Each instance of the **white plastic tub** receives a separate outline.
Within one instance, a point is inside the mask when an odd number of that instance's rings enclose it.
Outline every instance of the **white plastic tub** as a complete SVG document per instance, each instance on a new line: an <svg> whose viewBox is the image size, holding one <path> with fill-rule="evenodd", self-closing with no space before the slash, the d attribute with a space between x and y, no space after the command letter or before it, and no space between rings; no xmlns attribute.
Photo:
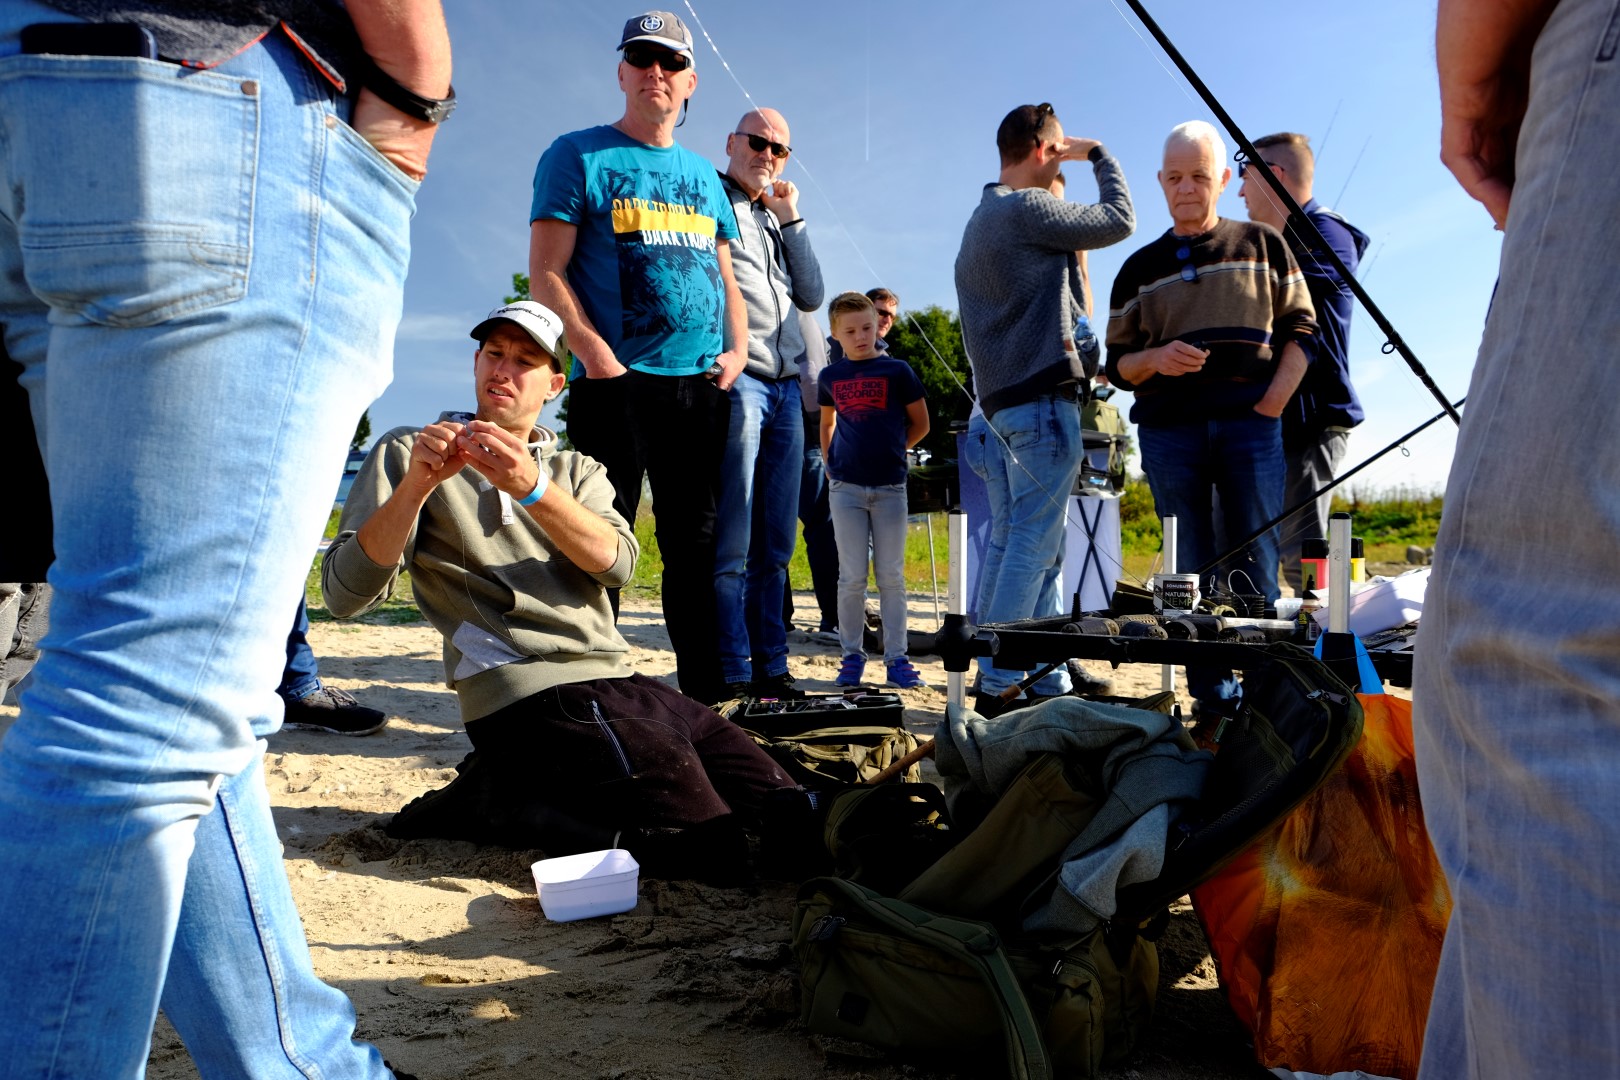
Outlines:
<svg viewBox="0 0 1620 1080"><path fill-rule="evenodd" d="M622 849L609 849L537 861L531 867L544 914L552 921L569 921L624 912L635 908L640 866L630 852Z"/></svg>

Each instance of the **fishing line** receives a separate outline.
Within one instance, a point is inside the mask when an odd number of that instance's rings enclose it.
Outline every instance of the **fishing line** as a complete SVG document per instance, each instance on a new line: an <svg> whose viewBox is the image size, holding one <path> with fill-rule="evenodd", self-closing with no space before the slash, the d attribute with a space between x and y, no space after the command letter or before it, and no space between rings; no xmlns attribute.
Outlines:
<svg viewBox="0 0 1620 1080"><path fill-rule="evenodd" d="M791 160L805 175L831 212L836 223L868 272L882 284L886 281L868 257L843 218L837 206L800 154L796 152ZM715 56L754 111L759 112L760 107L733 69L706 28L690 0L682 0ZM969 402L977 402L954 368L949 364L913 314L908 312L905 319L927 347L940 367ZM1017 458L1003 436L987 423L986 427L993 432L1005 451L1010 462L1017 467L1039 488L1050 504L1062 511L1066 526L1073 527L1080 523L1070 516L1067 505L1059 501ZM1146 580L1128 573L1120 560L1110 559L1109 562L1119 562L1119 571L1142 583Z"/></svg>

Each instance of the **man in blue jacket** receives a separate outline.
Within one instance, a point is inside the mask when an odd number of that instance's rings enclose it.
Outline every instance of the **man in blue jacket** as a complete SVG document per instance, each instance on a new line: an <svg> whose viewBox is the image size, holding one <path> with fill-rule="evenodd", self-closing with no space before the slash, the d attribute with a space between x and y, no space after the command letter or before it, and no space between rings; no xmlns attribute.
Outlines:
<svg viewBox="0 0 1620 1080"><path fill-rule="evenodd" d="M1281 419L1287 478L1283 505L1292 507L1333 480L1347 447L1350 429L1362 422L1365 413L1350 379L1348 346L1354 299L1329 257L1303 229L1289 227L1288 215L1280 199L1259 173L1239 166L1240 192L1252 221L1268 224L1282 232L1306 279L1319 328L1316 362L1311 364ZM1307 136L1280 132L1254 140L1256 149L1352 275L1370 240L1366 234L1313 198L1314 158ZM1332 495L1323 495L1311 506L1291 516L1280 528L1280 558L1285 576L1296 593L1301 592L1300 544L1306 537L1325 537Z"/></svg>

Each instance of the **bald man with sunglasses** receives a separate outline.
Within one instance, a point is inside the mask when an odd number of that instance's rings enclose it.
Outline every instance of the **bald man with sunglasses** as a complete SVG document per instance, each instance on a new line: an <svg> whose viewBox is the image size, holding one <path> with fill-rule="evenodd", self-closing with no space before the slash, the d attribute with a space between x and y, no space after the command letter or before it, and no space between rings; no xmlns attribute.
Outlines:
<svg viewBox="0 0 1620 1080"><path fill-rule="evenodd" d="M724 694L717 640L714 580L717 495L730 409L728 393L748 362L746 312L732 272L730 242L738 236L736 218L712 164L674 141L674 131L697 84L691 33L678 16L656 10L627 20L621 38L617 79L625 98L625 112L617 122L562 135L545 151L536 170L531 218L530 276L533 298L561 316L574 357L567 430L575 448L603 463L616 494L614 506L627 522L635 522L644 476L650 484L664 569L661 595L682 691L710 703Z"/></svg>
<svg viewBox="0 0 1620 1080"><path fill-rule="evenodd" d="M795 545L804 437L799 378L807 349L798 314L818 310L825 296L820 267L798 208L798 189L781 175L791 155L787 120L775 109L755 108L744 114L726 140L727 166L720 178L738 222L739 235L729 242L733 268L748 313L747 367L730 389L731 414L721 476L715 583L721 666L729 695L791 696L794 681L787 671L787 625L782 608L788 565Z"/></svg>

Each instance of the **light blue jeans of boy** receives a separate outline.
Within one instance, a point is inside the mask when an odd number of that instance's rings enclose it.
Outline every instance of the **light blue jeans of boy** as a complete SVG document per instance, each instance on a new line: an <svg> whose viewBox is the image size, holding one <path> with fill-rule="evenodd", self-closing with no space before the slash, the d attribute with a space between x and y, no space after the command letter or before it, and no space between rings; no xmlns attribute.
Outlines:
<svg viewBox="0 0 1620 1080"><path fill-rule="evenodd" d="M1063 610L1058 584L1061 579L1066 512L1083 457L1080 408L1076 401L1050 393L1027 403L998 410L988 421L983 475L992 516L991 546L1000 532L1005 537L998 570L992 576L988 560L980 584L978 606L980 623L1006 622L1057 615ZM1024 679L1025 671L998 667L980 658L978 693L996 695ZM1065 667L1061 665L1029 688L1037 695L1067 694L1073 687Z"/></svg>
<svg viewBox="0 0 1620 1080"><path fill-rule="evenodd" d="M865 601L868 576L868 551L871 555L871 573L879 592L879 610L883 632L883 659L886 664L908 657L907 604L904 580L904 553L908 503L906 483L870 487L831 479L829 501L839 557L838 610L841 653L864 655Z"/></svg>
<svg viewBox="0 0 1620 1080"><path fill-rule="evenodd" d="M1620 5L1614 0L1565 0L1554 9L1533 48L1528 109L1517 140L1515 183L1502 246L1500 276L1468 394L1415 652L1414 743L1426 825L1452 890L1452 910L1432 998L1419 1076L1425 1080L1615 1076L1620 1062L1620 619L1620 285L1614 260L1620 248ZM1489 227L1482 208L1470 206L1481 231Z"/></svg>
<svg viewBox="0 0 1620 1080"><path fill-rule="evenodd" d="M313 980L257 766L263 736L280 724L279 683L288 628L359 413L387 385L409 251L408 230L416 186L344 123L348 108L278 32L210 71L141 59L17 55L20 26L65 17L42 3L13 2L0 13L0 321L30 400L51 486L56 552L50 629L17 718L0 748L0 929L7 956L0 988L0 1067L8 1077L126 1078L142 1073L160 996L208 1075L386 1077L376 1050L351 1042L353 1012Z"/></svg>

